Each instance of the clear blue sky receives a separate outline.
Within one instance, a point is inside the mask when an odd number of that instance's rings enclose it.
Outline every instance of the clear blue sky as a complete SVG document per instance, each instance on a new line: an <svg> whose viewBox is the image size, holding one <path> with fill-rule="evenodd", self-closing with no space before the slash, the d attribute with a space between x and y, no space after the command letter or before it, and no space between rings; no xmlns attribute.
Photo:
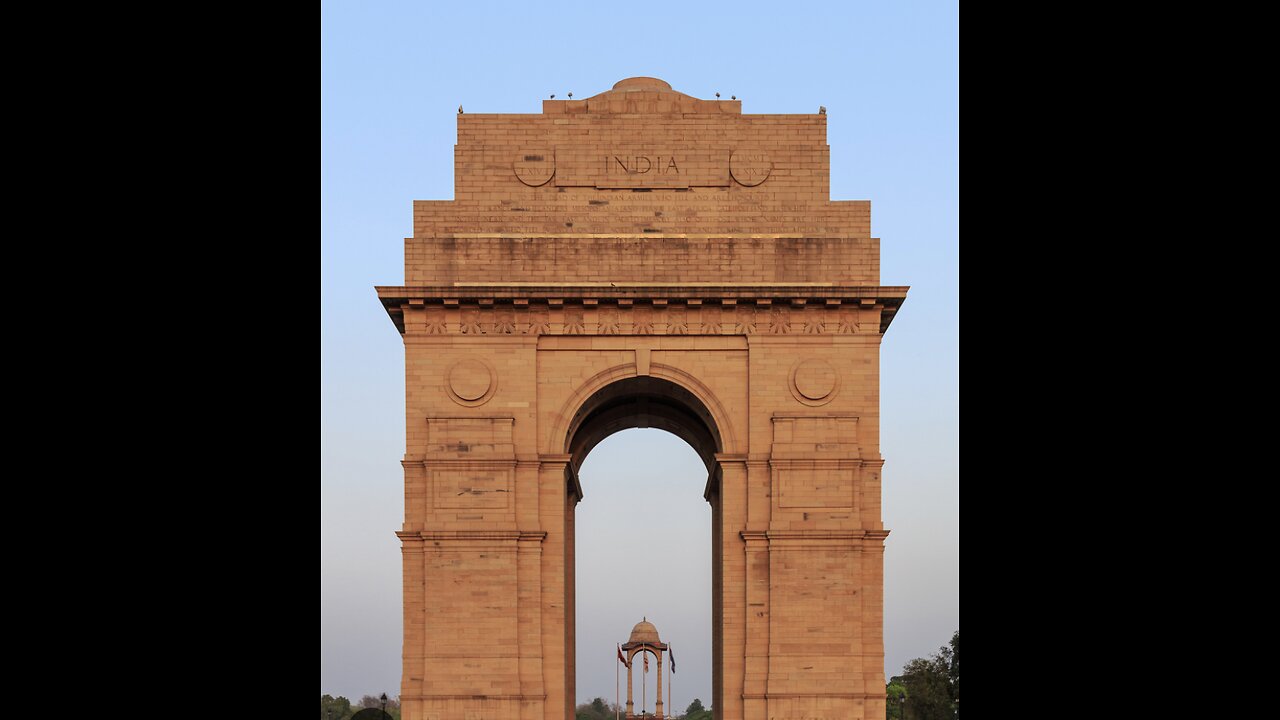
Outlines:
<svg viewBox="0 0 1280 720"><path fill-rule="evenodd" d="M935 652L958 626L958 10L956 2L807 3L659 2L639 3L328 2L322 3L322 471L321 690L350 697L399 693L401 636L401 560L395 531L403 521L403 345L371 287L403 283L402 239L411 234L413 199L452 199L452 157L458 104L473 112L535 113L550 93L586 98L629 76L652 75L695 97L737 94L746 113L828 112L832 199L872 200L872 233L882 239L882 284L913 287L886 337L882 354L882 400L886 547L886 672L897 675L905 661ZM677 650L676 710L710 694L708 507L700 498L706 472L686 444L660 431L633 430L612 437L593 451L582 471L586 499L579 508L578 698L613 695L612 648L646 612ZM661 533L621 537L610 516L666 496ZM652 552L666 562L666 600L643 603L626 598L627 586L653 566Z"/></svg>

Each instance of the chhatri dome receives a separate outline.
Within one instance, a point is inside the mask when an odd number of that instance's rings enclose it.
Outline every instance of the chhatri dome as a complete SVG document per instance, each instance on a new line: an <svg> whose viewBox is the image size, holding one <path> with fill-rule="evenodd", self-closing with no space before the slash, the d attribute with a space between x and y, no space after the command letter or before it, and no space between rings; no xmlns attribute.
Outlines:
<svg viewBox="0 0 1280 720"><path fill-rule="evenodd" d="M636 624L631 633L629 641L621 646L620 651L626 653L625 659L620 658L627 668L627 687L626 718L630 720L642 717L652 717L658 720L669 717L663 713L662 682L664 655L670 648L661 642L656 627L645 618ZM645 699L642 695L642 715L635 715L634 710L633 677L631 669L636 654L644 654L645 659L650 652L657 661L657 692L655 700L656 715L644 714ZM644 672L648 672L647 658Z"/></svg>
<svg viewBox="0 0 1280 720"><path fill-rule="evenodd" d="M661 644L658 632L655 626L647 621L647 617L640 622L636 624L632 630L628 644L637 643Z"/></svg>

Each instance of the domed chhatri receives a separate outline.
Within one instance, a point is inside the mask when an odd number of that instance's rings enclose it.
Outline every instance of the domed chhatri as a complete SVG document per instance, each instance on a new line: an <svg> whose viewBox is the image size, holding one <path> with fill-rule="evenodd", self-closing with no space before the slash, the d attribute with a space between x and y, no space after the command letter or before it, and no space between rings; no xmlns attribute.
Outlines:
<svg viewBox="0 0 1280 720"><path fill-rule="evenodd" d="M626 653L625 658L620 658L627 669L626 719L631 720L643 717L652 717L658 720L668 717L664 713L662 674L663 675L664 654L670 650L669 646L661 642L656 627L645 618L635 625L627 643L621 645L620 652ZM642 694L642 708L640 716L634 712L634 683L631 669L637 654L654 654L656 662L657 690L654 706L655 715L645 714L644 708L646 695ZM643 672L648 673L647 660Z"/></svg>
<svg viewBox="0 0 1280 720"><path fill-rule="evenodd" d="M628 644L635 643L661 644L658 631L654 625L644 619L634 626L629 639Z"/></svg>
<svg viewBox="0 0 1280 720"><path fill-rule="evenodd" d="M652 652L665 651L668 646L661 641L658 631L652 623L648 622L647 617L635 625L627 642L621 645L621 649L625 651L634 651L638 652L642 649L646 649Z"/></svg>

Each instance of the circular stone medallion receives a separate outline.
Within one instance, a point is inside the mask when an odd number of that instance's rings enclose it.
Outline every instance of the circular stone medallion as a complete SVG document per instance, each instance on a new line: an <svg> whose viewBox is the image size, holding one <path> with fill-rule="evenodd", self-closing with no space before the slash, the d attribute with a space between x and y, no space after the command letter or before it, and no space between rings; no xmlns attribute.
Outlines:
<svg viewBox="0 0 1280 720"><path fill-rule="evenodd" d="M827 361L816 359L807 359L800 362L793 368L791 376L791 391L798 401L805 405L814 406L824 405L833 398L838 388L838 376L834 368Z"/></svg>
<svg viewBox="0 0 1280 720"><path fill-rule="evenodd" d="M762 150L754 149L740 149L734 151L730 159L730 168L733 178L740 184L746 186L756 186L764 182L770 175L772 168L772 163L767 153Z"/></svg>
<svg viewBox="0 0 1280 720"><path fill-rule="evenodd" d="M555 160L554 153L549 150L522 150L516 156L513 163L514 174L524 184L531 187L537 187L546 184L554 174L555 166Z"/></svg>
<svg viewBox="0 0 1280 720"><path fill-rule="evenodd" d="M472 406L483 404L491 396L494 384L492 371L486 364L474 359L467 359L456 363L450 370L448 376L448 388L452 397L461 404Z"/></svg>

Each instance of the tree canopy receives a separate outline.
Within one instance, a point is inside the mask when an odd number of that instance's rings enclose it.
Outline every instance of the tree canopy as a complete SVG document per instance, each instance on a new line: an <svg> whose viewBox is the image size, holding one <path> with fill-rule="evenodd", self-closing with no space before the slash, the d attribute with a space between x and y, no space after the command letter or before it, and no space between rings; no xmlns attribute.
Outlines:
<svg viewBox="0 0 1280 720"><path fill-rule="evenodd" d="M892 677L886 687L886 720L958 720L958 629L953 635L948 645L940 648L939 652L927 658L916 658L906 664L901 675Z"/></svg>
<svg viewBox="0 0 1280 720"><path fill-rule="evenodd" d="M695 698L690 704L686 710L684 717L683 715L684 720L712 720L713 717L712 710L704 708L700 699Z"/></svg>
<svg viewBox="0 0 1280 720"><path fill-rule="evenodd" d="M381 707L381 698L370 695L364 695L358 704L354 704L349 700L342 696L335 698L325 693L322 698L321 720L349 720L358 712L363 709ZM401 720L401 710L398 696L393 699L388 692L388 700L385 710L394 720Z"/></svg>
<svg viewBox="0 0 1280 720"><path fill-rule="evenodd" d="M575 720L614 720L615 716L615 711L619 707L613 703L610 703L600 697L596 697L591 702L580 704L575 708Z"/></svg>

